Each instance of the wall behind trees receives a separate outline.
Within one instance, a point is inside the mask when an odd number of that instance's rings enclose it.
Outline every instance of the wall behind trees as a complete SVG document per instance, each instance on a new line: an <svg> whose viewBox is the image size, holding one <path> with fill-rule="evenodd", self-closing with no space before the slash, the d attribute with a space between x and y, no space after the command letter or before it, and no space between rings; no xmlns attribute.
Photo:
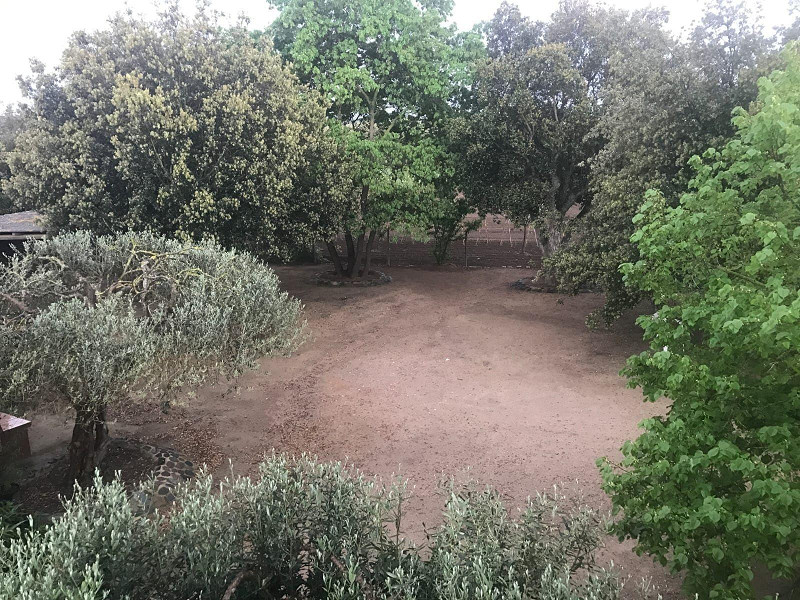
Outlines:
<svg viewBox="0 0 800 600"><path fill-rule="evenodd" d="M516 226L508 219L500 215L486 215L479 229L468 234L466 247L467 267L516 267L538 269L541 264L542 255L533 238L533 232ZM433 254L434 242L430 240L420 240L410 235L392 230L387 242L385 230L382 237L376 241L373 251L373 259L374 264L394 266L435 265L436 261ZM465 247L463 241L455 241L449 247L445 264L465 266ZM318 256L322 255L325 248L319 243L317 247ZM344 238L337 238L337 244L344 245ZM477 218L478 214L467 215L467 219Z"/></svg>

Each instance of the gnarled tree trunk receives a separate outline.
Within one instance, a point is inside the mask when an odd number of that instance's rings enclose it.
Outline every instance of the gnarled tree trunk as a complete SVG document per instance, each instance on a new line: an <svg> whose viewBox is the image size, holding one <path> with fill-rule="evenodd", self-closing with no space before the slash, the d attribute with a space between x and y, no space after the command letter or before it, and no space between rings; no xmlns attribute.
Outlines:
<svg viewBox="0 0 800 600"><path fill-rule="evenodd" d="M326 245L332 260L333 261L336 274L340 277L344 275L344 271L342 263L337 250L333 242L327 242Z"/></svg>
<svg viewBox="0 0 800 600"><path fill-rule="evenodd" d="M76 410L76 418L69 450L69 465L67 475L67 483L77 481L82 484L90 483L96 466L100 464L106 453L109 440L105 407L91 407Z"/></svg>
<svg viewBox="0 0 800 600"><path fill-rule="evenodd" d="M347 264L345 268L335 246L332 242L326 243L338 276L350 278L355 277L367 277L370 269L372 252L376 235L376 230L365 230L358 234L355 240L351 231L347 229L344 236L347 250ZM369 212L369 193L370 189L368 185L363 185L360 194L360 208L362 217ZM371 126L370 139L373 139L374 131L373 132L374 122Z"/></svg>
<svg viewBox="0 0 800 600"><path fill-rule="evenodd" d="M352 233L348 231L345 235L348 255L346 266L342 261L334 243L330 241L326 244L337 275L341 277L368 277L371 266L372 253L377 233L374 229L367 232L362 232L354 239Z"/></svg>

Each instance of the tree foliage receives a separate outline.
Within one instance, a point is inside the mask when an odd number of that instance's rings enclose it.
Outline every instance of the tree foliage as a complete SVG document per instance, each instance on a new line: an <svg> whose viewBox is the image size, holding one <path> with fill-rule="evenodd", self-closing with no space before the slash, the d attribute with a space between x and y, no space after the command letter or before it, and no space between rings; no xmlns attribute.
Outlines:
<svg viewBox="0 0 800 600"><path fill-rule="evenodd" d="M93 489L78 492L66 506L66 513L45 530L25 535L0 547L0 598L19 600L50 598L81 600L107 599L266 598L291 597L351 599L382 598L430 599L539 598L545 600L618 599L622 585L614 573L598 566L594 558L601 532L597 514L584 507L571 507L557 494L533 497L517 520L510 516L496 491L448 486L442 524L431 533L429 548L424 553L403 539L406 493L403 484L383 485L339 464L320 464L304 457L293 463L275 456L259 466L257 477L229 479L216 484L205 474L177 490L178 501L170 515L140 516L119 481L107 484L97 480Z"/></svg>
<svg viewBox="0 0 800 600"><path fill-rule="evenodd" d="M253 366L259 356L290 351L296 343L301 330L299 303L280 291L275 273L250 255L223 250L212 244L188 245L149 234L128 233L103 237L77 231L29 244L25 253L15 255L8 264L0 264L0 319L2 400L13 409L31 407L42 401L61 401L75 409L76 421L70 452L70 477L86 479L102 456L107 438L105 419L108 405L144 397L166 400L216 377L232 377Z"/></svg>
<svg viewBox="0 0 800 600"><path fill-rule="evenodd" d="M446 0L432 0L419 3L408 0L276 0L273 4L282 11L271 27L276 47L291 64L302 80L323 93L330 101L328 112L334 133L353 159L352 185L359 202L346 215L347 265L343 265L333 244L328 246L338 273L352 276L368 272L371 250L377 231L382 231L388 222L395 226L420 225L424 215L421 203L436 194L439 179L448 176L446 150L441 140L440 121L458 101L472 55L481 49L475 36L456 34L454 27L444 26L453 4Z"/></svg>
<svg viewBox="0 0 800 600"><path fill-rule="evenodd" d="M454 242L466 239L470 232L478 230L483 222L481 218L467 218L474 212L474 208L463 194L459 194L452 199L436 197L431 199L430 205L425 209L426 219L428 223L427 234L433 242L432 252L438 265L442 265L447 259L449 249Z"/></svg>
<svg viewBox="0 0 800 600"><path fill-rule="evenodd" d="M14 205L13 201L3 190L3 182L10 177L10 169L5 157L7 152L13 150L16 137L22 125L22 116L20 112L12 107L7 107L4 112L0 113L0 215L18 210L25 210L29 207L24 204L18 207Z"/></svg>
<svg viewBox="0 0 800 600"><path fill-rule="evenodd" d="M504 3L486 27L489 60L477 68L475 90L476 108L462 119L463 186L482 212L502 213L518 224L534 223L537 242L546 257L558 250L564 240L568 221L566 214L573 206L582 211L591 204L591 191L589 187L589 161L600 148L600 138L590 134L596 127L603 109L602 95L608 83L610 58L622 48L635 43L639 29L649 26L654 13L646 12L632 14L600 7L585 1L564 1L548 22L533 22L522 16L518 8Z"/></svg>
<svg viewBox="0 0 800 600"><path fill-rule="evenodd" d="M23 89L29 105L24 129L16 138L16 147L4 157L12 173L2 186L5 194L17 205L30 205L45 213L53 230L89 229L101 233L131 229L147 229L192 240L211 239L227 247L243 248L261 256L288 258L297 247L307 247L315 238L331 238L340 228L341 207L349 201L337 146L325 132L324 105L319 95L299 85L265 37L256 41L243 23L228 30L201 7L191 20L180 13L176 4L168 6L157 22L146 22L129 15L116 15L104 31L74 34L55 72L47 72L39 63Z"/></svg>
<svg viewBox="0 0 800 600"><path fill-rule="evenodd" d="M751 114L741 109L735 115L736 136L720 150L712 149L690 161L694 175L678 206L670 207L661 193L652 191L635 220L638 227L632 238L640 259L623 267L627 283L653 296L659 312L638 319L651 349L630 359L626 371L632 385L640 386L650 401L665 396L673 402L668 415L644 421L644 434L624 446L622 466L603 463L604 484L621 516L614 527L617 533L637 539L637 550L650 553L676 570L687 570L686 588L705 597L750 598L751 569L756 560L781 577L795 576L800 558L800 360L800 58L796 45L783 54L787 66L760 80L758 99Z"/></svg>
<svg viewBox="0 0 800 600"><path fill-rule="evenodd" d="M567 229L568 242L556 256L545 262L545 270L559 282L563 290L574 293L588 286L599 285L606 293L606 305L588 318L590 325L608 325L641 299L641 291L625 286L618 268L620 264L637 259L635 246L627 242L634 230L632 221L648 188L659 189L670 203L675 203L691 176L688 160L713 145L724 143L732 134L731 113L738 106L747 106L756 97L756 74L770 52L770 40L763 35L760 23L746 3L730 0L709 1L706 13L685 42L676 39L664 29L664 15L653 13L637 22L637 28L616 28L622 40L608 56L607 85L601 89L603 110L591 135L600 141L599 151L591 161L588 197L590 204Z"/></svg>
<svg viewBox="0 0 800 600"><path fill-rule="evenodd" d="M465 193L477 203L482 212L502 213L518 224L536 223L544 250L559 246L562 219L567 210L582 198L585 176L578 164L586 159L582 141L590 129L592 108L579 72L573 68L564 47L557 45L544 45L532 49L521 56L513 56L491 61L480 69L476 86L477 101L483 108L464 121L468 141L465 145Z"/></svg>

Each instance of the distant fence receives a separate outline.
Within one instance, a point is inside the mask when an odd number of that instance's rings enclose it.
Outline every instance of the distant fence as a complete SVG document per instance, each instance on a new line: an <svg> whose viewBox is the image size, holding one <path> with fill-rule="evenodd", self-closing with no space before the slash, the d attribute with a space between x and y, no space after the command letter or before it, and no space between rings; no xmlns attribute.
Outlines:
<svg viewBox="0 0 800 600"><path fill-rule="evenodd" d="M529 228L527 233L521 228L517 228L507 219L494 215L487 215L481 227L469 234L466 246L463 241L453 243L448 250L447 263L465 266L465 254L467 266L502 267L526 267L539 268L541 261L541 254ZM375 241L372 260L373 264L399 266L428 265L436 264L432 251L433 242L419 242L409 237L390 232L388 242L386 232L380 238ZM321 246L317 248L321 256L327 256L326 250ZM345 241L341 238L337 244L343 250Z"/></svg>

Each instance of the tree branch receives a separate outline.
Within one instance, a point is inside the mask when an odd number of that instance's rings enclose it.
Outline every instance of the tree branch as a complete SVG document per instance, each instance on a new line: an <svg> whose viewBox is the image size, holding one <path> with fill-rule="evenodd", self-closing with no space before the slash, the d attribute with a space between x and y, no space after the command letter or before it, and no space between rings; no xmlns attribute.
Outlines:
<svg viewBox="0 0 800 600"><path fill-rule="evenodd" d="M238 587L244 579L249 578L255 578L255 573L247 569L246 569L239 572L231 582L223 595L221 600L230 600Z"/></svg>
<svg viewBox="0 0 800 600"><path fill-rule="evenodd" d="M4 292L0 292L0 296L2 298L16 307L22 312L26 314L32 314L34 311L27 306L26 304L19 300Z"/></svg>

